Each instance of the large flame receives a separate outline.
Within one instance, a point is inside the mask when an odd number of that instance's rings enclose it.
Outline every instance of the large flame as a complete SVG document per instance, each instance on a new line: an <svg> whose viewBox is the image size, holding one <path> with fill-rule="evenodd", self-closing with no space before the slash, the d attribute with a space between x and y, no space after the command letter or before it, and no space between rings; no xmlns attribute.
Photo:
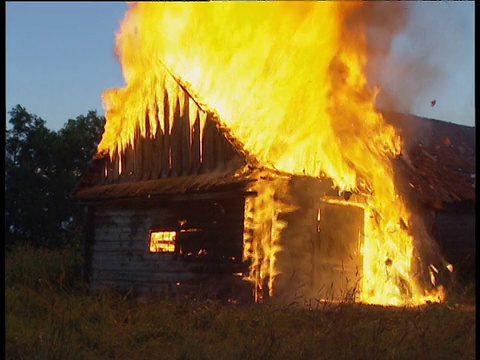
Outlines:
<svg viewBox="0 0 480 360"><path fill-rule="evenodd" d="M139 127L143 136L151 136L156 130L145 126L146 115L161 103L165 87L173 89L168 83L168 71L179 77L201 102L208 103L232 131L259 160L285 172L318 176L323 173L329 176L341 190L360 190L367 194L363 277L361 301L386 305L419 304L443 299L443 291L427 293L414 279L412 266L413 238L408 232L410 215L395 189L390 158L400 152L400 140L393 127L386 124L374 106L377 89L369 89L364 73L367 57L364 23L353 21L353 14L366 4L361 2L146 2L130 5L117 36L117 50L126 84L126 88L109 90L104 93L107 121L104 135L98 149L99 153L121 150L134 139L135 128ZM273 281L275 270L273 261L265 263L262 273L269 272L268 280Z"/></svg>

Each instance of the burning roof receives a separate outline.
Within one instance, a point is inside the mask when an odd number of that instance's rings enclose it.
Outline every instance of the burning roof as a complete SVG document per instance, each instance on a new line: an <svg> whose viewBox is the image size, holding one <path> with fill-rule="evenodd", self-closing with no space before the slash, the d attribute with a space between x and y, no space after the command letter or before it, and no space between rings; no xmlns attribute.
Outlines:
<svg viewBox="0 0 480 360"><path fill-rule="evenodd" d="M403 155L399 160L394 162L397 183L402 188L402 192L418 201L426 203L434 203L439 201L447 203L475 200L476 169L475 152L475 128L417 116L390 112L384 112L384 119L396 127L403 140Z"/></svg>
<svg viewBox="0 0 480 360"><path fill-rule="evenodd" d="M407 114L383 112L385 120L396 128L401 135L404 144L403 155L394 162L396 180L403 193L422 203L470 201L475 201L476 168L475 163L475 128L445 122ZM240 157L239 162L230 164L228 169L224 168L210 173L179 177L143 177L141 181L105 184L98 181L103 170L103 161L108 161L108 156L94 160L73 194L73 198L86 201L91 200L99 201L103 200L201 192L217 189L240 187L253 179L249 178L255 168L262 169L254 155L246 152L242 145L219 120L215 118L216 128L223 134L227 134L228 142ZM249 171L238 171L248 166Z"/></svg>
<svg viewBox="0 0 480 360"><path fill-rule="evenodd" d="M73 192L73 199L84 201L99 201L103 200L158 196L239 188L251 180L252 171L263 169L256 157L245 150L243 145L220 120L216 114L204 109L179 80L171 74L167 74L170 81L170 94L166 88L163 96L162 115L158 108L153 114L146 112L144 122L138 124L132 138L123 148L117 148L112 155L105 151L96 154L89 168ZM139 129L143 128L145 133L151 127L156 129L155 134L142 135Z"/></svg>

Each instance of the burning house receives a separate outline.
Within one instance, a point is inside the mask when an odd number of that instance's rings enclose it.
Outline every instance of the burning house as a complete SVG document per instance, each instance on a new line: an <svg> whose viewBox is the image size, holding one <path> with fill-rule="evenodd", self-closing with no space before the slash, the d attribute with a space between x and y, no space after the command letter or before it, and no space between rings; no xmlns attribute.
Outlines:
<svg viewBox="0 0 480 360"><path fill-rule="evenodd" d="M72 195L86 207L85 247L85 274L92 289L111 287L122 291L160 292L168 288L182 288L214 282L220 288L225 280L249 287L254 301L270 299L289 302L300 299L350 300L386 305L421 304L445 299L445 291L438 279L439 273L451 267L440 255L432 236L434 227L425 226L424 219L431 219L431 204L448 203L449 195L470 201L472 194L429 182L434 179L441 183L443 173L432 179L420 160L435 155L425 148L423 153L404 151L415 143L407 144L409 136L375 109L375 92L368 88L364 74L366 39L358 35L362 25L354 19L362 3L229 3L187 4L147 3L132 4L117 35L117 49L126 82L125 88L108 90L104 94L107 123L97 153Z"/></svg>
<svg viewBox="0 0 480 360"><path fill-rule="evenodd" d="M286 173L264 165L244 148L221 123L214 113L204 110L178 82L174 94L181 95L170 102L168 91L164 95L163 112L150 114L156 124L155 137L143 138L137 129L132 145L114 154L96 157L73 193L73 198L86 206L85 274L93 288L112 286L117 289L153 292L164 290L166 286L176 286L220 279L226 275L250 280L257 301L273 294L274 268L289 275L279 287L290 288L293 281L310 294L338 299L356 295L363 265L360 250L363 239L363 224L364 212L361 205L349 206L358 195L338 192L329 178L315 178ZM151 119L146 119L145 126L151 126ZM284 252L276 257L282 247Z"/></svg>
<svg viewBox="0 0 480 360"><path fill-rule="evenodd" d="M151 138L142 137L138 128L132 144L112 156L105 155L96 157L73 193L73 198L85 204L86 212L85 274L92 288L112 287L122 291L157 292L173 287L194 285L237 278L249 281L254 298L259 301L274 294L280 298L285 291L289 300L293 297L341 300L360 298L362 274L365 221L365 200L361 193L341 192L327 176L315 177L286 173L264 165L241 144L212 112L205 111L177 80L171 77L178 87L173 94L178 97L170 102L168 92L164 93L163 112L148 113L144 126L151 126L150 115L156 125L156 134ZM430 125L428 133L415 132L417 139L404 132L404 139L408 141L408 152L396 163L398 182L422 220L429 224L429 235L439 239L450 254L460 254L452 248L460 246L471 255L474 227L473 212L475 161L471 148L475 133L469 130L452 141L461 141L459 148L465 156L454 155L454 159L463 159L463 178L455 168L450 173L432 174L436 167L427 164L429 160L436 162L428 151L433 147L438 153L438 139L458 126L427 119L389 113L386 118L402 132L420 126ZM453 210L455 206L462 208L464 223L457 223L458 211ZM455 238L445 233L446 225L452 230ZM438 127L437 144L431 135ZM449 159L443 166L458 166Z"/></svg>

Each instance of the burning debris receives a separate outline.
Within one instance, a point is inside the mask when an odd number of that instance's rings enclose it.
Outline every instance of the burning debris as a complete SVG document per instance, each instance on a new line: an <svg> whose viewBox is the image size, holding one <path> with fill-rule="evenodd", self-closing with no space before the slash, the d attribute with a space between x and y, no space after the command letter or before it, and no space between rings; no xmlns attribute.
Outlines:
<svg viewBox="0 0 480 360"><path fill-rule="evenodd" d="M124 88L107 90L104 94L107 123L96 157L118 158L118 173L128 172L121 159L126 150L135 146L136 138L154 139L160 136L171 142L175 132L182 131L182 150L167 146L161 155L163 167L175 169L176 155L191 165L193 158L199 166L210 158L204 145L207 127L215 123L229 141L240 145L242 154L249 157L247 165L236 172L235 176L259 179L247 191L256 195L245 200L243 259L251 265L244 278L255 284L255 301L261 301L268 296L275 296L277 287L286 290L288 280L278 280L289 268L286 264L291 260L285 254L292 253L287 226L304 220L293 217L301 204L287 200L293 195L291 182L293 178L331 179L330 189L309 193L314 218L318 217L313 227L324 243L327 236L331 236L332 253L341 251L355 260L345 265L352 277L359 277L353 286L356 301L385 305L412 305L443 301L445 295L442 287L425 288L415 274L414 240L410 230L411 214L395 187L392 159L401 154L401 140L394 127L386 123L374 105L378 89L369 88L364 72L367 59L366 24L357 15L366 4L359 2L272 2L166 3L132 3L117 35L117 50L126 83ZM355 221L352 244L340 250L339 232L323 225L320 207L328 214L338 213L336 205L348 210ZM178 235L171 230L157 233L153 248L173 252L172 240ZM326 272L326 263L316 267L320 278ZM196 174L179 167L178 177ZM320 245L315 245L318 257L325 251ZM303 239L297 232L291 238ZM430 265L430 276L437 269ZM180 131L178 119L184 119ZM210 252L202 248L202 257ZM105 168L105 178L112 170Z"/></svg>

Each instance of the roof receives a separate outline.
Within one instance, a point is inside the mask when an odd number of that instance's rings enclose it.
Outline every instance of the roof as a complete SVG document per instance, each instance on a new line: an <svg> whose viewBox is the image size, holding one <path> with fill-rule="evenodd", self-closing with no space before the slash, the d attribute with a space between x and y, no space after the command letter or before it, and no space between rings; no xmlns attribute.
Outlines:
<svg viewBox="0 0 480 360"><path fill-rule="evenodd" d="M390 113L384 112L384 119L396 127L403 140L403 155L393 163L397 181L403 193L421 202L431 202L440 201L444 202L475 201L476 168L475 161L475 127L471 127L412 115L396 113Z"/></svg>
<svg viewBox="0 0 480 360"><path fill-rule="evenodd" d="M220 121L215 114L208 114L206 128L209 132L207 145L203 144L203 160L208 166L198 165L196 169L191 164L194 154L190 154L189 172L181 171L184 159L185 149L177 162L180 166L179 171L175 171L173 162L167 160L167 165L172 166L167 172L155 172L152 165L147 166L148 172L141 167L142 174L108 176L104 175L106 169L115 169L113 162L119 159L110 161L107 156L94 160L71 195L72 199L83 201L101 201L111 199L128 198L205 192L237 187L252 180L252 172L244 170L259 168L258 160L246 151L243 146ZM475 200L475 128L411 115L391 112L383 112L385 120L397 129L404 143L402 156L394 161L394 169L397 185L403 194L414 200L427 203L436 202L454 202ZM149 156L151 151L166 150L162 147L151 145L152 139L135 139L142 142L139 147L147 150L140 150L143 161L162 161L159 156ZM191 142L177 138L180 147ZM186 89L182 87L187 96L191 96Z"/></svg>
<svg viewBox="0 0 480 360"><path fill-rule="evenodd" d="M243 148L243 144L236 139L213 111L205 110L178 79L173 77L178 87L173 96L177 96L177 101L167 102L169 107L166 112L174 115L170 133L166 134L160 131L154 136L143 137L136 131L133 144L129 144L119 155L116 151L112 157L106 153L96 154L71 195L73 201L97 201L157 196L165 196L189 193L197 193L237 188L249 181L250 170L258 167L258 160ZM190 106L196 115L191 118L189 109L184 107L182 116L179 93L183 93L183 106ZM158 123L165 121L162 114L155 119ZM202 132L200 117L205 118ZM172 96L165 93L165 97Z"/></svg>
<svg viewBox="0 0 480 360"><path fill-rule="evenodd" d="M121 183L87 187L80 190L76 197L78 200L93 201L102 201L112 199L123 200L127 199L140 198L147 199L154 197L189 194L194 193L201 194L206 192L230 190L243 190L244 186L249 180L242 176L237 176L227 170L222 172L213 172L213 173L152 180Z"/></svg>

